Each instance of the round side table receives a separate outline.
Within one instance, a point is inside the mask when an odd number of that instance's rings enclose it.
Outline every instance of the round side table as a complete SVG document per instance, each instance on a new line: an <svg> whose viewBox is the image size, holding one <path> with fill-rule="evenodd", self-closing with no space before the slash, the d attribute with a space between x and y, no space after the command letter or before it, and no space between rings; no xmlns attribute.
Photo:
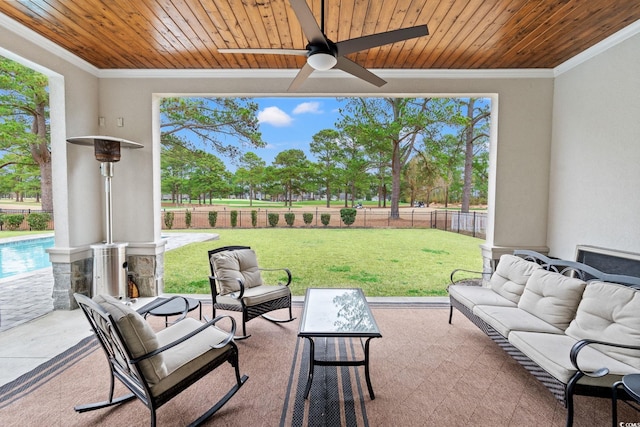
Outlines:
<svg viewBox="0 0 640 427"><path fill-rule="evenodd" d="M168 321L168 317L182 314L184 311L184 300L186 299L188 303L188 312L195 310L197 307L199 310L199 319L202 320L202 310L201 301L197 299L186 297L188 298L177 298L147 312L145 316L149 314L155 316L165 316L165 327L172 323Z"/></svg>
<svg viewBox="0 0 640 427"><path fill-rule="evenodd" d="M619 387L622 387L625 392L637 403L640 404L640 374L630 374L623 376L622 380L613 384L612 389L612 427L618 427L617 416L617 395ZM640 411L640 408L633 405L631 403L625 402L635 409Z"/></svg>

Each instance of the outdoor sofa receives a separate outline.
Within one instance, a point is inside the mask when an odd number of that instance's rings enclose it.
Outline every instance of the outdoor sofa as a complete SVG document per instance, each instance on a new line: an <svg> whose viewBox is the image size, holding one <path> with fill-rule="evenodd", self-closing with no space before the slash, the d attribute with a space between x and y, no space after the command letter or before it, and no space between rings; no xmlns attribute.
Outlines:
<svg viewBox="0 0 640 427"><path fill-rule="evenodd" d="M589 266L573 261L553 259L532 251L517 251L512 255L503 255L491 277L456 280L466 270L453 270L448 290L450 299L450 325L454 307L467 317L548 388L567 409L567 426L573 425L573 395L584 395L606 397L611 396L612 385L626 374L640 373L640 278L603 273Z"/></svg>

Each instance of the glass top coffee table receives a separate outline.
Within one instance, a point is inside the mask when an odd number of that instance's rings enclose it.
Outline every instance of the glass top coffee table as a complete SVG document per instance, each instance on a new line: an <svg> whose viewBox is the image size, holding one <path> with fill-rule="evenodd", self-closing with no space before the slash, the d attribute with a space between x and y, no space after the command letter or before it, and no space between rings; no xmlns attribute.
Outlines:
<svg viewBox="0 0 640 427"><path fill-rule="evenodd" d="M370 398L375 399L369 375L369 343L372 338L378 338L382 337L371 311L362 289L356 288L347 289L341 288L307 288L302 318L300 323L298 336L309 339L310 346L310 359L309 374L305 391L305 400L308 396L313 378L315 365L326 366L365 366L365 376ZM348 338L360 338L364 351L364 360L315 360L314 339L323 337Z"/></svg>

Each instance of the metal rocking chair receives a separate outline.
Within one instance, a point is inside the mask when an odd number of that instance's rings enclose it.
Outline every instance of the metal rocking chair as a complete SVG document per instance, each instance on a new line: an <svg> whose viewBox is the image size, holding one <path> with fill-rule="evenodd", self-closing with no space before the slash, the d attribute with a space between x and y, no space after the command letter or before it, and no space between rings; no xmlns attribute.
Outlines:
<svg viewBox="0 0 640 427"><path fill-rule="evenodd" d="M274 268L270 269L258 267L256 253L249 246L227 246L208 251L209 261L211 272L210 283L213 305L213 316L216 309L243 312L242 327L243 335L234 337L238 339L244 339L249 337L246 332L246 322L258 316L275 323L282 323L296 320L292 315L290 285L292 278L290 270L286 268ZM261 271L278 271L279 269L287 274L287 284L267 285L262 281ZM290 318L281 320L265 315L265 313L284 308L288 308Z"/></svg>
<svg viewBox="0 0 640 427"><path fill-rule="evenodd" d="M190 425L196 426L208 419L236 393L249 377L245 376L240 377L238 362L238 349L233 340L235 329L235 320L228 316L220 316L204 324L192 318L186 318L156 333L141 315L117 299L107 296L96 296L93 300L81 294L73 295L86 316L100 342L109 363L111 374L108 401L74 407L78 413L109 407L138 398L151 410L151 426L156 426L156 410L164 404L225 362L229 362L235 369L236 384L218 402ZM114 398L114 383L116 378L130 390L130 394ZM231 320L231 332L227 332L214 325L224 318ZM149 306L147 311L157 307L179 297L173 297Z"/></svg>

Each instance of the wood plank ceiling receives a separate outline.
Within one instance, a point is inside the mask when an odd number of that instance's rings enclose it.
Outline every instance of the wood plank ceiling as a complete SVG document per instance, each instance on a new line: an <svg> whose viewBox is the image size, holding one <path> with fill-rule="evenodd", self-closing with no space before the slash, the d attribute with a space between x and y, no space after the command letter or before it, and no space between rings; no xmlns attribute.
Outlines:
<svg viewBox="0 0 640 427"><path fill-rule="evenodd" d="M488 69L553 68L630 24L640 19L640 0L429 0L325 0L325 35L335 42L380 32L424 24L428 24L430 35L349 55L350 59L367 68L376 69ZM220 54L218 48L287 48L304 49L307 42L287 0L21 0L0 2L0 12L47 38L100 69L219 69L300 68L304 63L305 57L249 54ZM319 23L321 12L321 0L307 0Z"/></svg>

